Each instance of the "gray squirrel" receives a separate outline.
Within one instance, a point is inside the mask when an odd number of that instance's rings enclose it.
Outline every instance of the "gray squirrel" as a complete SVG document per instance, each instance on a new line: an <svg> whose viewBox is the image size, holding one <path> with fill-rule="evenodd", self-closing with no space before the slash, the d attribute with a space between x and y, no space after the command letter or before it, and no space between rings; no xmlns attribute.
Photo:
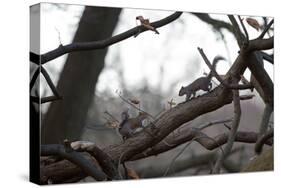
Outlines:
<svg viewBox="0 0 281 188"><path fill-rule="evenodd" d="M142 121L148 117L148 115L147 114L143 112L139 112L138 116L134 118L129 118L129 116L128 111L123 111L121 115L122 120L119 126L119 132L122 136L123 140L125 140L133 136L136 130L137 129L142 127Z"/></svg>
<svg viewBox="0 0 281 188"><path fill-rule="evenodd" d="M209 91L211 90L212 86L211 80L213 76L214 76L212 71L210 71L210 73L206 76L201 77L197 79L187 86L184 87L182 86L179 92L179 96L187 95L186 96L186 101L188 101L192 95L195 97L196 92L201 89L201 90L210 92ZM215 70L217 65L218 61L223 60L225 60L225 58L221 56L218 55L213 59L212 66Z"/></svg>

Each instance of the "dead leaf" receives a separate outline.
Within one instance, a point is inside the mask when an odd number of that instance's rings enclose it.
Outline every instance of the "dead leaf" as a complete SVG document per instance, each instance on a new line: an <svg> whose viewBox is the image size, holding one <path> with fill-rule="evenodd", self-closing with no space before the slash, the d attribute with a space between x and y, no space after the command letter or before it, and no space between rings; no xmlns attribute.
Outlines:
<svg viewBox="0 0 281 188"><path fill-rule="evenodd" d="M129 99L130 102L134 104L139 104L140 102L141 101L135 98L131 98L133 99Z"/></svg>
<svg viewBox="0 0 281 188"><path fill-rule="evenodd" d="M130 168L127 168L127 173L130 178L135 179L140 179L139 175L136 173L136 171Z"/></svg>
<svg viewBox="0 0 281 188"><path fill-rule="evenodd" d="M261 27L257 20L252 18L246 18L247 23L258 31L259 31L259 30Z"/></svg>

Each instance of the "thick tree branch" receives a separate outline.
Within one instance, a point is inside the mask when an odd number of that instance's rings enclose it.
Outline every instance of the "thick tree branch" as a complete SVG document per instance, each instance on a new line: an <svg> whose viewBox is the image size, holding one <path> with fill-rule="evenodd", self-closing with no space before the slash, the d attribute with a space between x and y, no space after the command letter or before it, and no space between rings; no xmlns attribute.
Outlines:
<svg viewBox="0 0 281 188"><path fill-rule="evenodd" d="M118 173L117 164L102 150L93 143L80 141L76 141L71 143L71 147L76 151L83 152L87 152L97 160L102 169L108 176L111 180L116 180L121 179L121 178Z"/></svg>
<svg viewBox="0 0 281 188"><path fill-rule="evenodd" d="M124 40L137 34L137 33L141 33L148 30L148 29L141 25L140 25L122 33L107 39L102 40L98 41L86 42L79 42L70 44L65 46L61 45L57 48L51 51L41 55L40 58L35 58L36 54L30 52L30 57L34 57L30 60L38 60L40 59L42 65L43 64L63 55L71 52L89 50L102 49L119 42ZM158 28L166 25L172 22L181 16L182 12L176 12L158 21L150 23L154 28ZM34 62L37 63L38 65L38 62Z"/></svg>
<svg viewBox="0 0 281 188"><path fill-rule="evenodd" d="M209 150L213 150L220 146L224 145L227 142L229 133L225 133L218 135L213 138L214 140L203 138L204 137L209 137L197 128L185 127L179 132L176 131L175 135L170 134L165 140L172 145L168 145L162 142L159 143L150 149L146 150L146 151L136 155L129 160L137 160L145 158L150 156L157 155L170 150L178 146L191 140L196 137L202 137L201 139L195 140L199 143L205 148ZM68 182L73 182L78 181L83 178L87 176L83 171L83 170L67 160L63 160L50 164L44 165L41 169L43 170L41 179L43 184L46 184L48 177L52 177L52 180L57 183ZM250 143L256 143L258 138L258 133L252 132L246 132L238 131L235 138L235 142ZM189 161L186 161L185 165L180 169L190 168L196 166L200 165L197 163L191 166L187 165L193 162L193 160ZM272 145L272 139L267 139L264 143L268 145ZM90 160L88 156L83 153L84 157ZM80 151L86 151L89 149L83 149ZM163 176L164 168L161 172ZM213 158L209 158L208 163L211 159ZM179 161L174 165L177 166L177 165ZM234 152L235 148L231 151ZM100 160L98 161L101 166ZM198 163L200 161L198 157ZM78 151L80 149L75 149Z"/></svg>
<svg viewBox="0 0 281 188"><path fill-rule="evenodd" d="M250 41L248 48L249 51L254 51L265 50L272 49L274 46L274 37L271 37L267 39L255 39Z"/></svg>
<svg viewBox="0 0 281 188"><path fill-rule="evenodd" d="M105 174L100 170L99 171L99 167L97 166L92 162L86 159L81 153L74 151L67 151L67 148L62 145L56 144L51 144L49 145L41 145L41 156L49 156L53 155L61 157L68 160L77 165L87 174L95 179L99 181L102 181L107 179L107 175Z"/></svg>
<svg viewBox="0 0 281 188"><path fill-rule="evenodd" d="M274 99L273 94L274 96L273 88L274 90L274 85L271 79L265 70L263 66L263 62L260 61L258 52L254 52L249 54L247 59L248 59L249 68L252 74L257 82L257 90L263 99L265 103L266 103L270 104L272 109L273 109L273 103Z"/></svg>

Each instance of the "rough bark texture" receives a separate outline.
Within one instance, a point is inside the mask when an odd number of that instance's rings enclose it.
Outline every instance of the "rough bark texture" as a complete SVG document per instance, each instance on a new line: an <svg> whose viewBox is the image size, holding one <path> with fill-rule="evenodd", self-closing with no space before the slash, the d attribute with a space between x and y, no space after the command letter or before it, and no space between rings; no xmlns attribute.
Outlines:
<svg viewBox="0 0 281 188"><path fill-rule="evenodd" d="M98 77L104 66L104 60L107 50L108 49L103 49L99 50L70 53L60 77L57 87L58 92L63 96L63 100L53 102L50 107L43 122L42 133L42 138L41 136L42 143L48 144L55 143L61 143L66 138L70 140L74 140L79 138L87 115L87 112L93 98L95 92L95 88ZM80 22L73 42L93 41L111 37L113 31L116 25L120 11L120 9L113 8L93 7L86 7Z"/></svg>

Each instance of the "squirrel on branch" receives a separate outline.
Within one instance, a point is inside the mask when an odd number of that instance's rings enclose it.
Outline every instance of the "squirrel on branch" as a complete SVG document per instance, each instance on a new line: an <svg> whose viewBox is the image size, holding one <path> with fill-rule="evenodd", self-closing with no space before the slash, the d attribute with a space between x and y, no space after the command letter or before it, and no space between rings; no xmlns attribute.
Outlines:
<svg viewBox="0 0 281 188"><path fill-rule="evenodd" d="M186 96L186 101L190 100L192 95L192 98L194 98L197 91L201 89L201 90L209 92L211 90L212 86L211 80L213 76L214 76L212 71L210 71L210 73L206 76L201 77L197 79L187 86L182 86L179 92L179 96L187 95ZM221 56L217 55L213 60L212 65L215 71L218 61L223 60L225 60L225 58Z"/></svg>
<svg viewBox="0 0 281 188"><path fill-rule="evenodd" d="M148 114L147 114L143 112L139 112L138 116L134 118L129 118L129 116L128 111L123 111L121 115L122 120L119 126L119 132L122 136L123 140L125 140L133 136L135 132L138 128L142 128L142 121L147 118L148 118Z"/></svg>

